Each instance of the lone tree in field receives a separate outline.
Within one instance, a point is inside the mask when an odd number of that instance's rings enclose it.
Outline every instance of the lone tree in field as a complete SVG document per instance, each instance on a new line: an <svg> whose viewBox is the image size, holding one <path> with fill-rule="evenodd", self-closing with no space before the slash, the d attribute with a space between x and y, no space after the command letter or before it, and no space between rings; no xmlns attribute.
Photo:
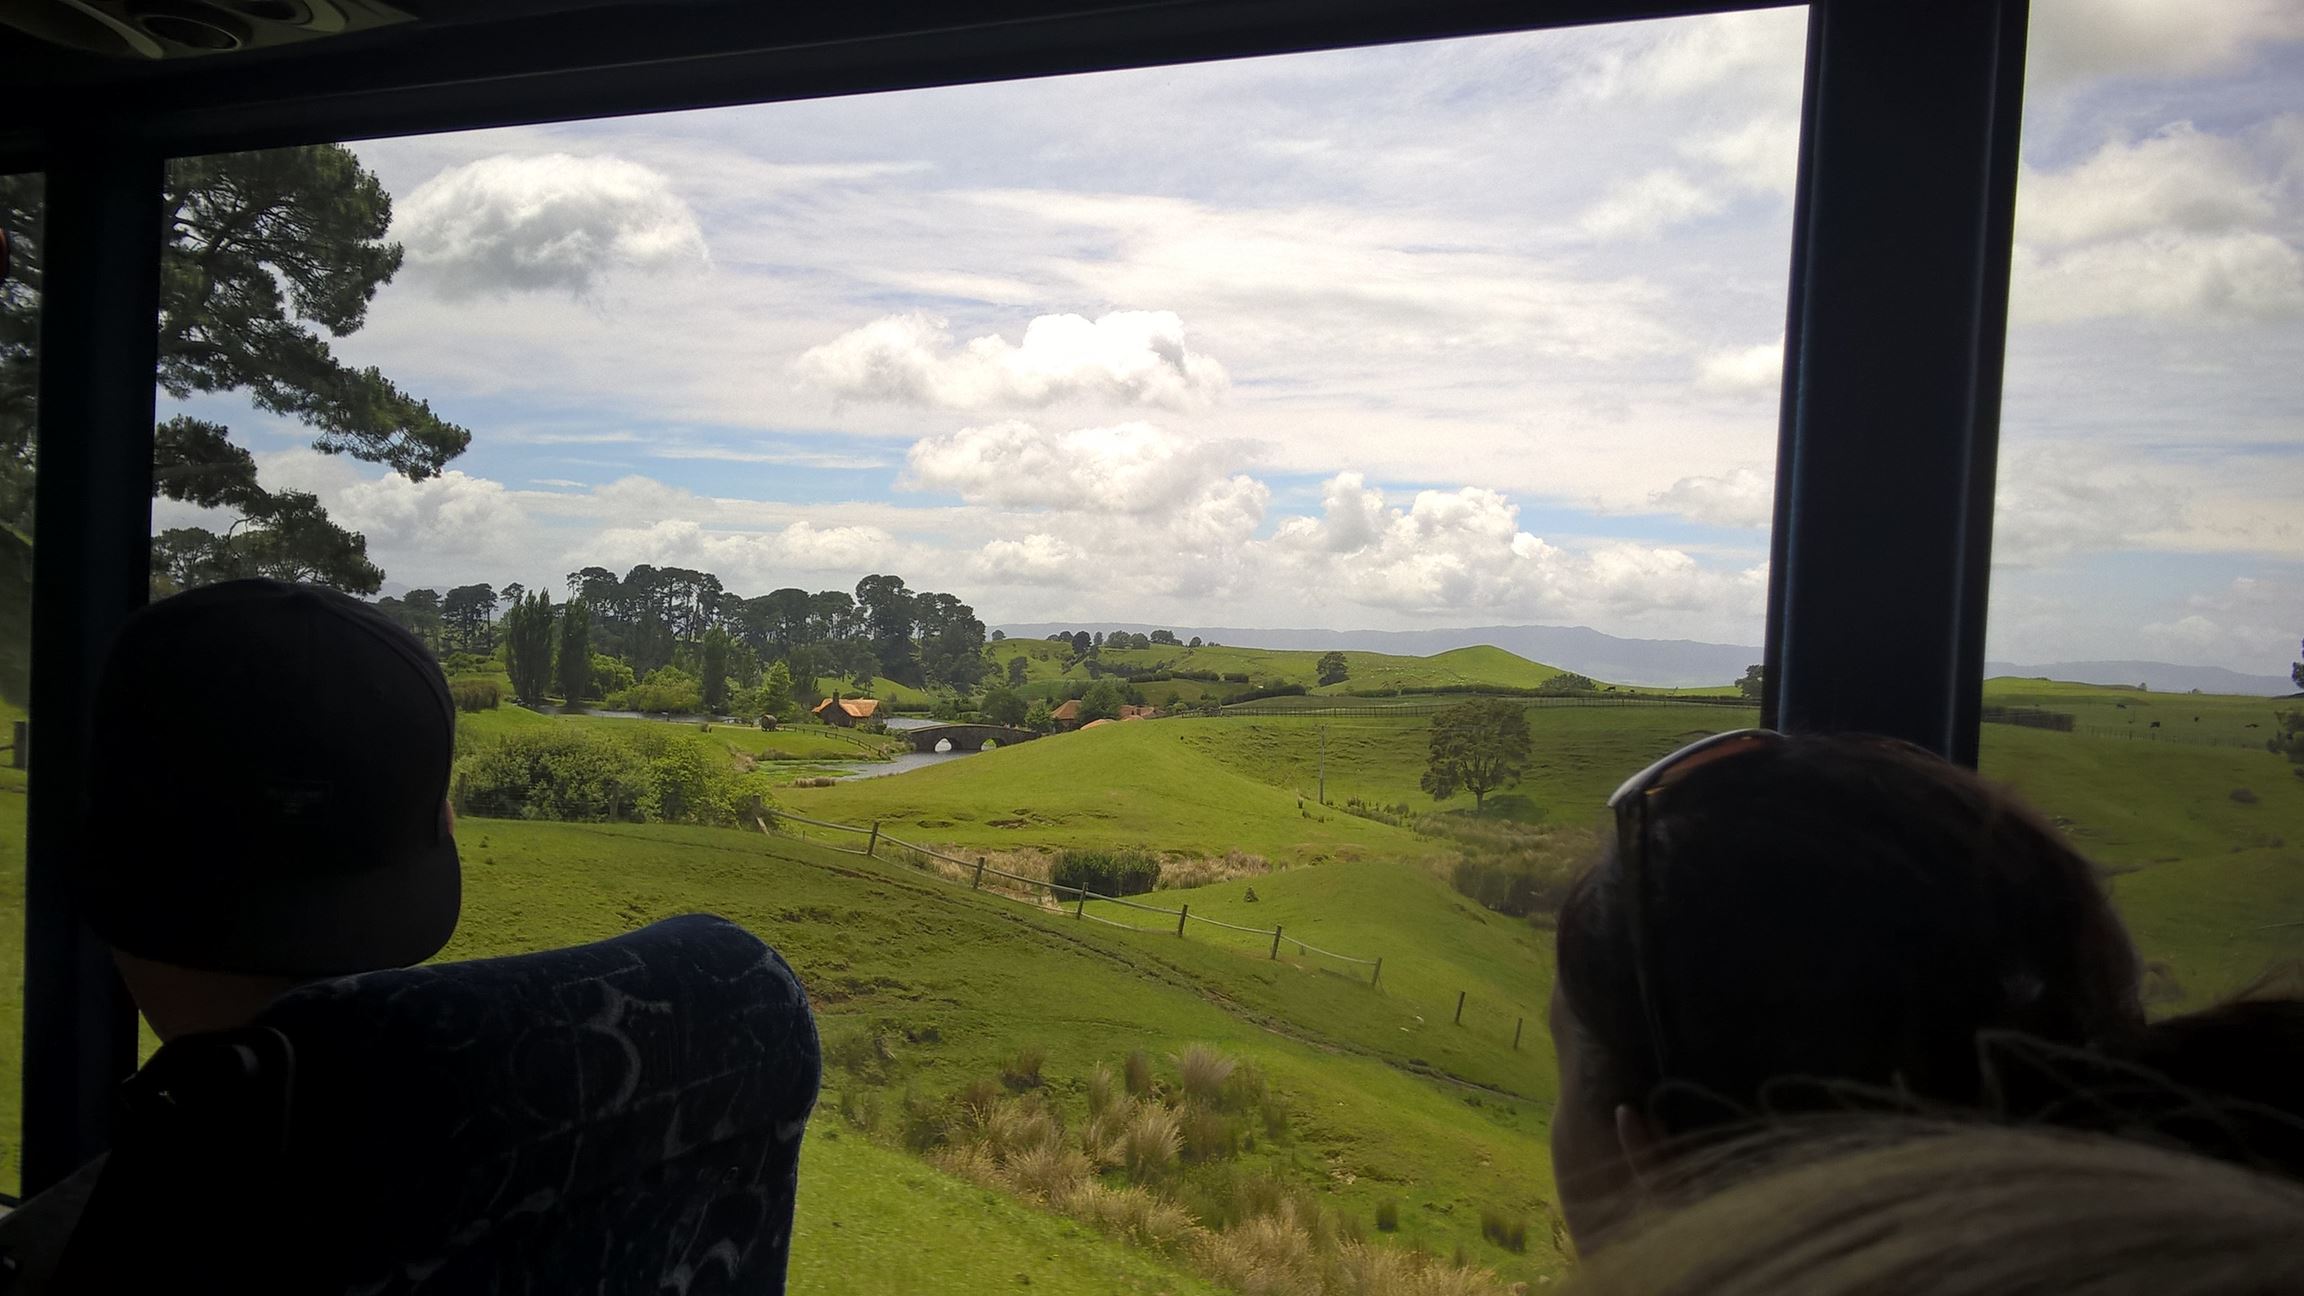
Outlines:
<svg viewBox="0 0 2304 1296"><path fill-rule="evenodd" d="M1330 651L1319 658L1316 666L1317 680L1320 685L1325 686L1343 682L1348 676L1349 670L1348 663L1344 655L1337 651Z"/></svg>
<svg viewBox="0 0 2304 1296"><path fill-rule="evenodd" d="M558 662L558 684L566 705L572 709L579 707L585 698L592 695L589 607L581 599L565 604L560 615L561 629Z"/></svg>
<svg viewBox="0 0 2304 1296"><path fill-rule="evenodd" d="M1445 800L1461 789L1474 794L1476 813L1483 808L1487 792L1518 782L1530 758L1532 743L1523 707L1504 700L1478 700L1447 708L1433 718L1427 769L1419 785L1437 800Z"/></svg>
<svg viewBox="0 0 2304 1296"><path fill-rule="evenodd" d="M552 678L555 619L548 591L539 590L515 602L503 617L504 638L508 659L508 671L517 700L531 706L543 704Z"/></svg>
<svg viewBox="0 0 2304 1296"><path fill-rule="evenodd" d="M1751 665L1737 684L1739 694L1746 699L1757 700L1762 697L1764 686L1764 673L1762 665Z"/></svg>
<svg viewBox="0 0 2304 1296"><path fill-rule="evenodd" d="M2292 665L2291 675L2292 680L2297 686L2299 690L2304 690L2304 659Z"/></svg>

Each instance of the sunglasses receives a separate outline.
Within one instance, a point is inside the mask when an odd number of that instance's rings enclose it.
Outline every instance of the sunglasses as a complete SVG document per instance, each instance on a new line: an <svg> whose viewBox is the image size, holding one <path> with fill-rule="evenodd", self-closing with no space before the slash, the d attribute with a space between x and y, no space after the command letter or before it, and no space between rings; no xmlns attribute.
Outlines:
<svg viewBox="0 0 2304 1296"><path fill-rule="evenodd" d="M1654 804L1659 796L1695 770L1785 742L1785 735L1772 729L1750 728L1710 735L1675 750L1628 778L1606 802L1614 815L1617 834L1616 866L1619 870L1635 984L1649 1040L1657 1081L1669 1076L1668 1039L1661 1004L1652 986L1648 941L1650 901L1647 861Z"/></svg>
<svg viewBox="0 0 2304 1296"><path fill-rule="evenodd" d="M1759 750L1780 746L1789 741L1784 733L1766 728L1748 728L1711 735L1683 746L1636 773L1619 786L1606 803L1615 816L1617 835L1616 865L1620 873L1634 978L1659 1082L1670 1074L1667 1042L1671 1037L1650 970L1651 884L1648 865L1652 824L1659 797L1694 771ZM1935 763L1942 758L1916 744L1889 736L1860 735L1863 744Z"/></svg>

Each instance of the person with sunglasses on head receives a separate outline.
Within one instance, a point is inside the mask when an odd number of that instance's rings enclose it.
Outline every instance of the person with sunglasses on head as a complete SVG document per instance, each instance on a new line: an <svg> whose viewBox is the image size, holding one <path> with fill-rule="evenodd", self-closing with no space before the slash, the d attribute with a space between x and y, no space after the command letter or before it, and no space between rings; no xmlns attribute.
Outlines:
<svg viewBox="0 0 2304 1296"><path fill-rule="evenodd" d="M2081 1047L2140 1027L2139 962L2094 867L2038 816L1989 783L1916 747L1887 740L1741 730L1692 743L1631 778L1614 795L1615 847L1574 886L1559 915L1552 1025L1561 1081L1551 1137L1563 1215L1579 1246L1589 1252L1643 1205L1645 1189L1677 1152L1758 1117L1830 1109L1882 1095L1897 1104L1939 1109L1985 1105L1990 1081L1979 1055L1981 1037L2004 1031Z"/></svg>

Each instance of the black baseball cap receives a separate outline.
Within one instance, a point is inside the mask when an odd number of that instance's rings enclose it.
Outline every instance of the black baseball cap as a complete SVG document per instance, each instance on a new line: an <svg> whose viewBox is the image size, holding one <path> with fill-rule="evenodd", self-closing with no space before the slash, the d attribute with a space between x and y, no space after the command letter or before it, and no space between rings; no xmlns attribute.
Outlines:
<svg viewBox="0 0 2304 1296"><path fill-rule="evenodd" d="M130 618L114 643L97 683L91 736L92 800L78 890L91 926L118 949L140 957L204 970L323 977L414 964L439 951L455 928L460 906L460 866L442 809L453 759L455 713L441 670L415 636L371 606L332 590L268 580L241 580L198 589L149 605Z"/></svg>

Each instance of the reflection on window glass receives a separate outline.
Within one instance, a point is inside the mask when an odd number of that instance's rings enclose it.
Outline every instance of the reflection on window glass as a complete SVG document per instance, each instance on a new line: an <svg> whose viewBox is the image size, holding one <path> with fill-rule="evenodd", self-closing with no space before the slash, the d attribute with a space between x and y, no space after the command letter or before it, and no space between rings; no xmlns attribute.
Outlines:
<svg viewBox="0 0 2304 1296"><path fill-rule="evenodd" d="M2148 993L2158 1012L2205 1007L2304 951L2304 744L2299 744L2304 553L2296 503L2304 478L2304 221L2303 44L2290 26L2228 6L2180 24L2073 4L2036 6L2018 207L1982 764L2050 813L2103 866L2149 964Z"/></svg>
<svg viewBox="0 0 2304 1296"><path fill-rule="evenodd" d="M1685 739L1755 720L1804 14L1773 13L185 161L173 165L153 566L157 593L253 574L323 582L375 600L437 654L461 713L454 789L468 900L449 958L576 943L691 909L730 914L782 947L812 987L830 1058L800 1209L796 1284L822 1291L1243 1288L1268 1263L1288 1290L1326 1290L1355 1264L1501 1292L1564 1266L1549 1170L1551 916L1617 780ZM1476 759L1434 758L1435 739L1485 717Z"/></svg>
<svg viewBox="0 0 2304 1296"><path fill-rule="evenodd" d="M33 535L34 437L40 273L41 176L0 174L0 228L7 240L9 269L0 282L0 747L0 872L0 1193L14 1195L20 1188L21 1081L23 984L26 717L28 708Z"/></svg>

